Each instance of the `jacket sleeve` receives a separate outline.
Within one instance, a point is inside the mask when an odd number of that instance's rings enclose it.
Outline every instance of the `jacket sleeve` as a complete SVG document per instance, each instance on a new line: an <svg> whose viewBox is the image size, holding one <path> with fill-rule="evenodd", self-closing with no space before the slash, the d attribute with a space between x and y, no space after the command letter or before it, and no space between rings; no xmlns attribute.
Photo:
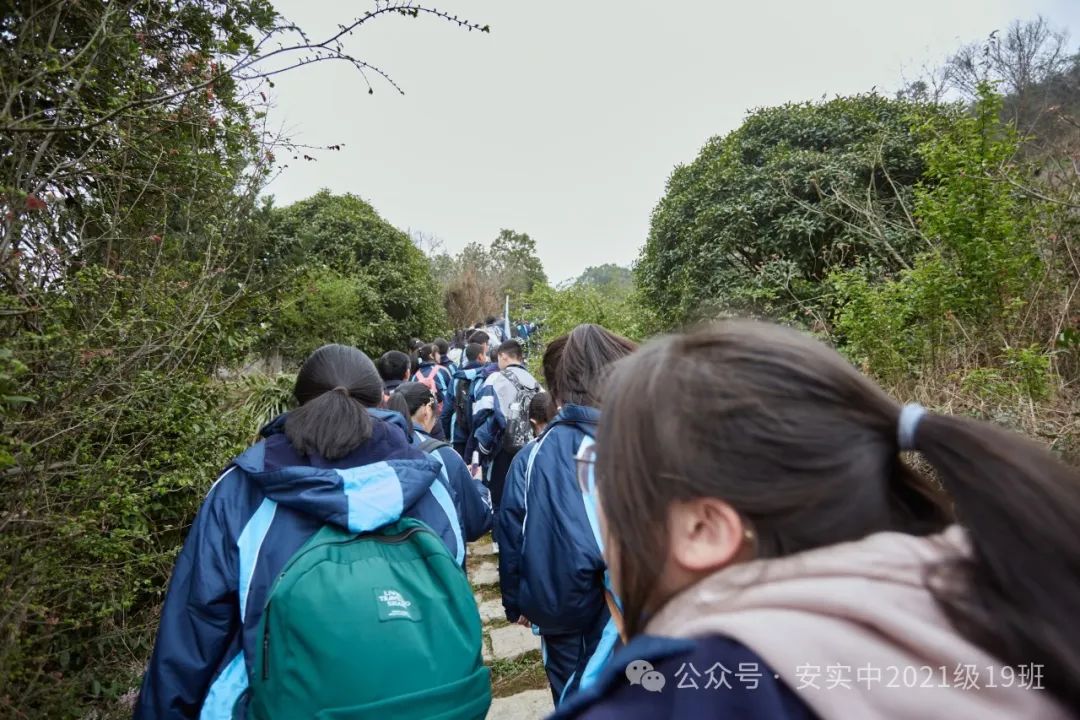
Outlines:
<svg viewBox="0 0 1080 720"><path fill-rule="evenodd" d="M479 393L473 409L473 418L477 448L483 456L489 456L495 455L505 424L505 419L502 413L498 395L496 389L497 375L493 375L484 385Z"/></svg>
<svg viewBox="0 0 1080 720"><path fill-rule="evenodd" d="M439 401L443 402L448 398L449 388L451 381L451 373L445 366L436 366L436 386L439 396Z"/></svg>
<svg viewBox="0 0 1080 720"><path fill-rule="evenodd" d="M457 381L452 378L449 384L450 392L444 401L439 420L445 438L450 442L454 441L452 424L452 420L454 411L454 393L452 392Z"/></svg>
<svg viewBox="0 0 1080 720"><path fill-rule="evenodd" d="M466 542L473 542L489 531L492 527L493 521L490 494L487 488L479 481L472 477L465 463L452 449L443 447L440 451L451 484L455 492L462 529Z"/></svg>
<svg viewBox="0 0 1080 720"><path fill-rule="evenodd" d="M528 460L534 451L535 443L530 443L517 454L510 466L506 479L500 508L496 522L495 538L499 544L499 565L500 587L503 605L508 621L516 622L521 615L518 603L522 542L522 526L525 515L525 500Z"/></svg>
<svg viewBox="0 0 1080 720"><path fill-rule="evenodd" d="M237 597L238 575L235 538L230 532L222 484L230 471L226 471L200 508L175 565L161 615L161 621L152 657L146 671L134 715L135 720L168 720L197 717L211 682L222 663L229 644L240 628L239 610Z"/></svg>

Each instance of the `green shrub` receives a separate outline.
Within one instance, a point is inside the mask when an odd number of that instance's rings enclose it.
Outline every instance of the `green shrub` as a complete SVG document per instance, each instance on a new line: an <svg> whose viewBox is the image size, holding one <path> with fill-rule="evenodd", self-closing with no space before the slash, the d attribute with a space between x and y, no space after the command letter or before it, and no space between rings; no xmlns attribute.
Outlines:
<svg viewBox="0 0 1080 720"><path fill-rule="evenodd" d="M836 293L835 328L848 355L881 378L893 383L928 372L950 373L960 368L964 374L963 386L980 395L1042 397L1048 396L1049 357L1035 327L1021 323L1021 315L1034 301L1043 267L1033 236L1039 205L1015 192L1024 177L1024 169L1009 164L1020 142L1014 128L1000 122L1000 98L985 87L971 113L957 109L928 121L919 132L933 138L919 148L926 161L925 179L917 186L914 215L924 247L909 268L881 281L859 268L832 273L831 283Z"/></svg>
<svg viewBox="0 0 1080 720"><path fill-rule="evenodd" d="M653 212L649 235L634 273L642 296L663 330L728 313L801 321L822 315L829 300L820 283L834 270L859 264L874 277L904 267L916 250L916 234L907 216L914 184L922 177L924 160L917 150L920 126L912 121L938 113L934 106L865 95L817 103L792 104L754 111L735 132L709 140L693 163L677 167L668 180L665 194Z"/></svg>

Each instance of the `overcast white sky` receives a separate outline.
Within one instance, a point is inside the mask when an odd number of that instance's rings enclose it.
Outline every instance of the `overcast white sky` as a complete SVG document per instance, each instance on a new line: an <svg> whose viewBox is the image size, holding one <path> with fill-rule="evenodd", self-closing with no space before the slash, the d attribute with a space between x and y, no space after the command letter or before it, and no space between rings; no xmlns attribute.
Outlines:
<svg viewBox="0 0 1080 720"><path fill-rule="evenodd" d="M269 189L280 205L304 198L323 187L362 196L396 227L437 235L452 252L472 241L488 242L504 227L530 233L552 281L568 279L592 264L633 262L646 237L650 214L674 165L692 160L708 137L735 129L750 108L870 90L893 90L927 63L936 64L961 43L978 40L1013 20L1044 15L1080 42L1080 0L653 0L545 0L438 0L435 6L491 26L491 34L468 33L433 18L384 17L347 40L347 51L387 70L407 93L403 97L380 81L371 97L357 72L345 64L321 64L279 76L273 118L302 143L345 145L341 153L319 152L317 162L293 161ZM278 10L318 38L374 5L366 0L274 0Z"/></svg>

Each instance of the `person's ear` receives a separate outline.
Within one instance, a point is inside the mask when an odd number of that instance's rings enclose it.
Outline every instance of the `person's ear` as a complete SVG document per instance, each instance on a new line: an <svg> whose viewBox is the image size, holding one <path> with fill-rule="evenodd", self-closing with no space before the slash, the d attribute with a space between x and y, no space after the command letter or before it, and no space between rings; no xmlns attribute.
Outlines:
<svg viewBox="0 0 1080 720"><path fill-rule="evenodd" d="M716 498L699 498L694 500L673 502L668 511L668 533L672 559L685 571L695 573L714 571L752 554L752 532L745 524L740 514L728 504Z"/></svg>

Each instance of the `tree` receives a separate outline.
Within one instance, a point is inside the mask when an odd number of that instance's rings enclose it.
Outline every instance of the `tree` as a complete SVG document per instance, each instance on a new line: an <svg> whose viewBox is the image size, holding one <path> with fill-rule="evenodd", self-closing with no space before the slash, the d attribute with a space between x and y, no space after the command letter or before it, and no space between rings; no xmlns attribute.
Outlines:
<svg viewBox="0 0 1080 720"><path fill-rule="evenodd" d="M272 329L264 341L267 347L285 350L293 360L300 360L316 347L333 339L354 341L373 357L387 350L405 346L411 337L431 337L445 329L445 319L430 264L408 235L385 222L368 203L353 195L333 195L324 189L312 197L272 213L270 238L264 263L269 278L298 272L301 277L280 296L270 318ZM318 332L306 324L311 315L299 309L320 307Z"/></svg>
<svg viewBox="0 0 1080 720"><path fill-rule="evenodd" d="M625 294L633 290L634 285L633 272L628 268L611 263L607 263L602 265L589 267L573 281L573 285L595 287L616 294Z"/></svg>
<svg viewBox="0 0 1080 720"><path fill-rule="evenodd" d="M1024 132L1030 131L1048 105L1045 94L1047 81L1060 76L1073 64L1074 56L1068 49L1068 36L1066 32L1053 28L1045 18L1039 16L1030 22L1015 21L1002 33L994 31L985 42L965 45L948 60L945 66L946 77L951 86L960 92L965 99L975 102L983 85L992 85L1007 98L1005 106L1011 120Z"/></svg>
<svg viewBox="0 0 1080 720"><path fill-rule="evenodd" d="M914 251L915 235L908 217L913 187L924 171L912 125L915 118L936 113L934 106L866 95L817 103L791 104L756 111L733 133L711 139L692 163L677 167L670 177L665 194L653 212L649 235L634 273L643 300L656 312L662 329L729 312L791 319L821 314L824 303L819 284L833 268L860 263L884 273L905 266Z"/></svg>
<svg viewBox="0 0 1080 720"><path fill-rule="evenodd" d="M477 242L469 243L455 257L442 252L429 258L432 271L441 283L445 308L451 325L456 328L469 327L486 316L500 314L506 294L522 297L548 284L541 260L537 257L535 241L526 234L503 229L488 248Z"/></svg>
<svg viewBox="0 0 1080 720"><path fill-rule="evenodd" d="M536 242L526 234L503 228L490 247L490 255L495 276L499 279L503 293L520 296L529 293L537 285L547 284L547 277L540 260L536 253Z"/></svg>
<svg viewBox="0 0 1080 720"><path fill-rule="evenodd" d="M347 53L344 37L377 17L431 15L480 31L486 29L407 2L380 2L324 39L309 40L299 27L278 16L268 0L58 0L6 3L0 15L0 400L0 608L0 717L121 717L121 699L136 685L148 655L173 560L202 497L221 467L249 438L247 416L233 406L235 387L218 381L253 350L275 291L298 279L283 257L296 248L267 245L272 210L259 198L279 153L299 148L267 130L264 115L272 76L298 66L326 60L349 62L364 78L385 73ZM305 268L321 295L301 298L302 310L323 321L330 315L318 298L372 297L368 289L397 272L417 271L416 254L405 256L406 271L366 268L362 276ZM409 323L432 322L439 304L419 301L426 277L392 299L385 313L419 312ZM323 243L335 260L344 264L348 251Z"/></svg>

